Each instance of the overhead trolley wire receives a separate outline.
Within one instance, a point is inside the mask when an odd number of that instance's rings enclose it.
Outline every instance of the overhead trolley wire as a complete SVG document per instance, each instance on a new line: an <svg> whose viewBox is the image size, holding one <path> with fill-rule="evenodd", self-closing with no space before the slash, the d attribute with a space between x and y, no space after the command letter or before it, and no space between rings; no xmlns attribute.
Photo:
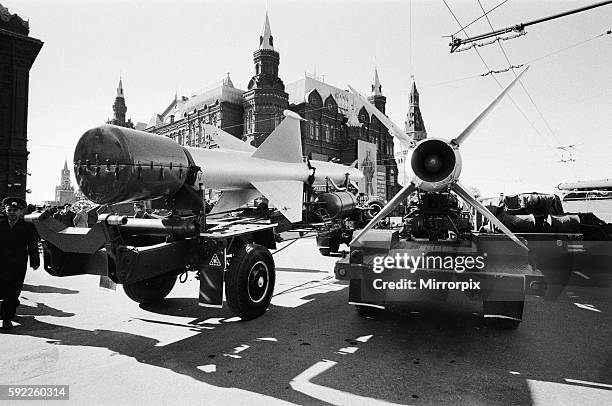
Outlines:
<svg viewBox="0 0 612 406"><path fill-rule="evenodd" d="M576 47L592 41L598 38L605 37L603 36L612 34L612 30L608 30L608 31L578 42L563 48L557 50L526 62L526 64L531 64L533 63L565 51Z"/></svg>
<svg viewBox="0 0 612 406"><path fill-rule="evenodd" d="M467 38L463 39L452 36L452 40L450 44L451 48L451 53L457 51L460 46L464 44L473 42L492 37L496 37L500 35L512 32L524 33L525 27L548 21L595 8L607 5L612 3L612 0L608 0L560 13L551 16L545 17L525 23L518 24L488 33L479 35L472 37L467 37L467 33L464 32Z"/></svg>
<svg viewBox="0 0 612 406"><path fill-rule="evenodd" d="M512 97L510 94L507 94L508 99L511 101L531 127L540 137L549 149L556 153L556 152L552 146L535 126L531 120L527 116ZM442 0L445 5L457 23L461 27L461 31L467 36L468 35L461 23L456 16L448 4L446 0ZM486 67L487 71L490 71L491 69L486 62L481 54L478 49L474 48L475 51L478 55L484 66ZM501 89L503 86L495 76L491 75Z"/></svg>
<svg viewBox="0 0 612 406"><path fill-rule="evenodd" d="M538 106L535 102L530 93L525 86L522 80L519 78L519 83L533 105L535 109L538 113L542 120L557 143L557 145L561 145L561 143L557 136L551 127ZM511 70L516 78L519 75L514 71L514 67L506 51L500 42L498 40L498 45L504 56L509 66L508 70ZM480 7L484 14L483 14L492 30L494 30L494 28L482 5L481 1L477 0Z"/></svg>
<svg viewBox="0 0 612 406"><path fill-rule="evenodd" d="M456 32L451 35L452 38L464 29L469 27L469 26L485 17L490 13L501 6L509 1L510 0L506 0L494 7L488 11L485 12L484 15L480 16L471 22L460 29Z"/></svg>

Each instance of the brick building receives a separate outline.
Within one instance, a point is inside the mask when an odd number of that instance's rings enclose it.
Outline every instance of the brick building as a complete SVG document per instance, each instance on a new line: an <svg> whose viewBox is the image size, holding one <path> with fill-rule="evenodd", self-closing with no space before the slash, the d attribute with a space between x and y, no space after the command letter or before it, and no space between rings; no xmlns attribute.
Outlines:
<svg viewBox="0 0 612 406"><path fill-rule="evenodd" d="M253 54L254 74L245 90L235 88L229 74L219 84L190 97L175 97L162 112L154 114L146 126L146 131L168 136L182 145L210 148L214 143L204 131L201 124L211 124L258 147L283 119L283 110L288 109L301 115L306 120L301 123L303 155L309 159L332 160L346 164L352 164L357 160L359 147L364 142L376 149L377 176L378 182L377 195L388 200L399 190L397 183L397 168L393 154L393 139L388 130L375 116L371 116L357 98L350 92L326 83L312 74L285 85L279 76L280 54L275 48L267 12L258 47ZM411 105L406 124L406 131L426 137L418 105L418 95L415 84L411 96ZM385 114L386 102L376 68L368 101ZM408 124L409 117L417 115L416 124Z"/></svg>
<svg viewBox="0 0 612 406"><path fill-rule="evenodd" d="M0 4L0 199L9 196L25 198L27 189L27 162L29 153L27 149L27 128L29 77L29 72L44 42L29 36L29 25L16 14L12 14Z"/></svg>

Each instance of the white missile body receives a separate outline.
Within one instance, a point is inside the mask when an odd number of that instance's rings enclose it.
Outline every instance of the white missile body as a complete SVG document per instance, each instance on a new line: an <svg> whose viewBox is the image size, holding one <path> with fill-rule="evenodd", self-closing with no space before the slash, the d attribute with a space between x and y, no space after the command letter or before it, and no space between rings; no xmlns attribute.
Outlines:
<svg viewBox="0 0 612 406"><path fill-rule="evenodd" d="M359 182L364 176L357 168L334 163L312 160L307 162L303 157L299 115L286 111L286 117L259 147L255 148L218 128L210 125L203 125L205 132L211 135L220 148L212 149L180 146L166 137L124 128L106 125L90 130L82 136L75 151L75 171L80 188L87 197L97 203L116 203L154 198L164 195L174 195L187 181L186 168L196 166L201 169L196 183L201 183L204 187L224 191L211 214L239 208L262 194L291 222L298 222L302 220L304 184L322 185L328 180L340 185L346 181Z"/></svg>

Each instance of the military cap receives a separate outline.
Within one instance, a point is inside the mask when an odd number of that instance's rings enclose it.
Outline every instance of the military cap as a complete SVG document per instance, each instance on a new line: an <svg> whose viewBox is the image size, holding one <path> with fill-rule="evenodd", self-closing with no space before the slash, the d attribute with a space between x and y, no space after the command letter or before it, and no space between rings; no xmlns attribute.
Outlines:
<svg viewBox="0 0 612 406"><path fill-rule="evenodd" d="M3 198L2 204L7 207L14 207L19 209L23 209L27 207L27 205L26 201L20 198L16 197L8 197L4 199Z"/></svg>

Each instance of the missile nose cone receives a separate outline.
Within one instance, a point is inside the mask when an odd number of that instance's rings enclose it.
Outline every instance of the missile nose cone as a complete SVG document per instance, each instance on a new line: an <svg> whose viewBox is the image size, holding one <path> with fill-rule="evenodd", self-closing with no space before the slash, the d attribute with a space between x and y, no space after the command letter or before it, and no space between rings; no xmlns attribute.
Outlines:
<svg viewBox="0 0 612 406"><path fill-rule="evenodd" d="M81 192L90 200L99 204L111 204L132 201L150 199L163 196L170 196L177 192L186 181L189 162L182 147L172 140L166 137L145 133L131 129L109 125L104 125L87 131L80 139L74 153L75 174Z"/></svg>
<svg viewBox="0 0 612 406"><path fill-rule="evenodd" d="M433 154L426 157L424 163L424 167L427 172L434 173L438 172L441 169L442 165L442 160L440 156L435 154Z"/></svg>
<svg viewBox="0 0 612 406"><path fill-rule="evenodd" d="M80 189L90 200L96 203L105 203L112 202L120 191L121 187L116 175L117 165L129 163L129 155L115 132L108 127L101 126L90 130L83 134L76 147L74 155L75 175Z"/></svg>

